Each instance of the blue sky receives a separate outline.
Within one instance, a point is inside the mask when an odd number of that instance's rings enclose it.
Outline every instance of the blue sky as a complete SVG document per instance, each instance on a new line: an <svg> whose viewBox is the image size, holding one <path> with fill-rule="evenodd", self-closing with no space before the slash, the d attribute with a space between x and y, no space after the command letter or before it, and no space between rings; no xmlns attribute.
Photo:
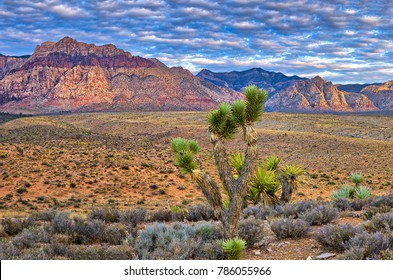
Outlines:
<svg viewBox="0 0 393 280"><path fill-rule="evenodd" d="M104 44L111 43L136 55L147 57L156 57L169 66L181 66L195 73L204 68L216 71L242 70L258 67L273 71L279 71L285 74L311 77L319 75L336 83L354 83L381 82L393 79L393 4L390 0L375 1L361 0L357 1L345 0L319 1L295 0L274 1L262 0L236 0L220 1L198 0L130 0L80 1L44 0L46 1L0 0L0 53L11 55L31 54L36 45L44 41L57 41L66 35L87 43Z"/></svg>

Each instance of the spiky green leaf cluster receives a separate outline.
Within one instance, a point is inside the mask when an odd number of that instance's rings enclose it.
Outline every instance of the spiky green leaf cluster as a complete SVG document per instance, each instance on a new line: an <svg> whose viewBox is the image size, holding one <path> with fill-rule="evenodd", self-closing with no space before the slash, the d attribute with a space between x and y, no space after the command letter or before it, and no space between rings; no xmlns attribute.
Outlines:
<svg viewBox="0 0 393 280"><path fill-rule="evenodd" d="M255 174L251 181L249 190L248 199L252 204L258 204L262 200L265 205L269 205L276 204L278 200L277 194L279 187L279 182L276 175L274 171L268 170L260 166L257 169Z"/></svg>
<svg viewBox="0 0 393 280"><path fill-rule="evenodd" d="M190 173L195 169L199 167L195 159L195 155L199 152L199 147L198 143L194 140L190 140L182 138L174 138L171 142L171 147L175 155L175 161L176 165L180 168L181 172L185 174Z"/></svg>
<svg viewBox="0 0 393 280"><path fill-rule="evenodd" d="M253 123L259 120L260 120L262 113L264 109L264 103L266 100L268 96L267 92L261 89L260 89L255 85L249 85L244 89L244 93L246 98L245 107L245 114L246 122L249 123Z"/></svg>
<svg viewBox="0 0 393 280"><path fill-rule="evenodd" d="M281 161L281 158L275 155L271 155L267 157L264 162L264 166L266 170L275 171L277 170L279 165Z"/></svg>
<svg viewBox="0 0 393 280"><path fill-rule="evenodd" d="M222 103L216 109L209 112L208 117L209 128L210 132L214 133L220 136L225 139L230 138L235 134L237 128L237 124L234 118L231 105L226 103Z"/></svg>
<svg viewBox="0 0 393 280"><path fill-rule="evenodd" d="M360 173L351 173L350 176L350 180L356 185L354 186L359 186L360 184L363 180L363 175Z"/></svg>
<svg viewBox="0 0 393 280"><path fill-rule="evenodd" d="M332 193L331 197L333 201L340 199L349 199L351 197L352 193L352 192L351 188L348 185L344 184L341 189L336 190Z"/></svg>
<svg viewBox="0 0 393 280"><path fill-rule="evenodd" d="M370 189L366 187L361 187L355 187L353 193L354 197L358 199L364 199L370 196L371 195L371 191Z"/></svg>
<svg viewBox="0 0 393 280"><path fill-rule="evenodd" d="M246 122L246 105L244 101L242 100L237 100L233 102L232 107L234 118L236 123L240 126L244 126Z"/></svg>
<svg viewBox="0 0 393 280"><path fill-rule="evenodd" d="M244 161L243 156L240 152L236 152L229 157L230 166L232 167L234 177L236 177L237 178L240 174L241 170L243 166Z"/></svg>
<svg viewBox="0 0 393 280"><path fill-rule="evenodd" d="M304 170L300 165L296 164L288 164L284 166L281 171L282 175L288 180L291 181L296 180L297 177L303 174Z"/></svg>
<svg viewBox="0 0 393 280"><path fill-rule="evenodd" d="M223 241L222 243L222 247L226 254L228 260L239 260L242 256L243 251L245 247L246 242L242 239L235 237L237 238L228 239Z"/></svg>

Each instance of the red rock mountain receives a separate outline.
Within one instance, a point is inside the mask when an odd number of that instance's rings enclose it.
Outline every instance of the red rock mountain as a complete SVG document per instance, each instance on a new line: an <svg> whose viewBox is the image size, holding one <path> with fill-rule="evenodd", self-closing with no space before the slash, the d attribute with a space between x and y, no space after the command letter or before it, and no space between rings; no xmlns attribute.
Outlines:
<svg viewBox="0 0 393 280"><path fill-rule="evenodd" d="M32 56L28 60L16 62L6 70L6 64L0 61L3 77L0 76L0 111L30 113L48 113L64 111L76 112L85 111L172 110L206 110L214 107L221 102L228 102L241 97L241 94L233 90L220 87L208 82L200 80L187 70L180 67L169 68L156 59L148 59L137 56L117 48L113 45L98 46L77 41L66 36L58 42L45 42L37 46Z"/></svg>
<svg viewBox="0 0 393 280"><path fill-rule="evenodd" d="M27 59L27 57L19 57L5 56L1 54L0 55L0 80L9 73L13 70L20 67Z"/></svg>
<svg viewBox="0 0 393 280"><path fill-rule="evenodd" d="M371 85L366 87L361 90L361 93L368 97L370 100L374 102L374 104L382 110L393 110L393 81L389 81L381 85Z"/></svg>
<svg viewBox="0 0 393 280"><path fill-rule="evenodd" d="M331 83L324 80L321 77L317 76L315 78L299 81L275 94L266 103L266 110L271 111L307 111L322 112L339 111L343 112L360 111L368 111L379 110L366 95L346 92L338 90L336 86Z"/></svg>

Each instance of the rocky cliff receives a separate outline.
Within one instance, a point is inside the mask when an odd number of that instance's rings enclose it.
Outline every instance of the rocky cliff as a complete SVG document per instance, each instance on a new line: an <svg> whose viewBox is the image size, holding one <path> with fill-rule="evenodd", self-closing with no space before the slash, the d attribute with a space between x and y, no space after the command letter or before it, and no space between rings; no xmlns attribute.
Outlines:
<svg viewBox="0 0 393 280"><path fill-rule="evenodd" d="M52 42L45 42L37 46L31 57L5 74L0 81L0 111L35 113L94 111L163 110L206 110L214 107L221 102L228 102L241 97L239 93L230 89L220 87L195 77L189 71L179 67L169 68L157 60L143 58L117 48L113 45L98 46L76 41L68 36L56 43Z"/></svg>
<svg viewBox="0 0 393 280"><path fill-rule="evenodd" d="M11 72L13 70L20 67L27 59L27 57L21 57L5 56L1 54L0 55L0 80L5 76Z"/></svg>
<svg viewBox="0 0 393 280"><path fill-rule="evenodd" d="M364 94L350 93L338 90L336 86L331 83L324 80L321 77L317 76L315 78L307 80L298 81L291 86L282 90L276 94L266 102L266 110L271 111L302 111L325 112L338 111L343 112L379 110Z"/></svg>
<svg viewBox="0 0 393 280"><path fill-rule="evenodd" d="M393 110L393 81L389 81L385 83L377 85L371 85L366 87L361 90L361 93L368 97L379 109L384 110Z"/></svg>

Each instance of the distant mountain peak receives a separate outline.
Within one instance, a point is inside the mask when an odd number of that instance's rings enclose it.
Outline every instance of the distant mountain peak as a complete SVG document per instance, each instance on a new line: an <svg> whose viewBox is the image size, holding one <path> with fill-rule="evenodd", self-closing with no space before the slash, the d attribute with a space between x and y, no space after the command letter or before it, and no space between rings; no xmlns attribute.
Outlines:
<svg viewBox="0 0 393 280"><path fill-rule="evenodd" d="M71 37L66 36L57 42L46 41L36 47L32 56L30 57L33 59L37 57L43 57L48 55L51 53L61 53L73 56L85 56L93 54L99 57L113 57L119 55L123 55L130 58L132 55L128 52L118 48L112 44L108 44L100 46L96 46L95 44L88 44L83 42L79 42Z"/></svg>
<svg viewBox="0 0 393 280"><path fill-rule="evenodd" d="M202 79L213 83L219 86L223 86L229 88L240 91L246 86L250 84L254 84L261 88L263 88L269 92L271 97L276 92L286 87L292 85L296 81L305 79L295 76L289 77L279 72L273 72L260 68L252 68L247 70L242 71L220 72L215 72L205 69L204 69L197 74L197 78L198 77Z"/></svg>

